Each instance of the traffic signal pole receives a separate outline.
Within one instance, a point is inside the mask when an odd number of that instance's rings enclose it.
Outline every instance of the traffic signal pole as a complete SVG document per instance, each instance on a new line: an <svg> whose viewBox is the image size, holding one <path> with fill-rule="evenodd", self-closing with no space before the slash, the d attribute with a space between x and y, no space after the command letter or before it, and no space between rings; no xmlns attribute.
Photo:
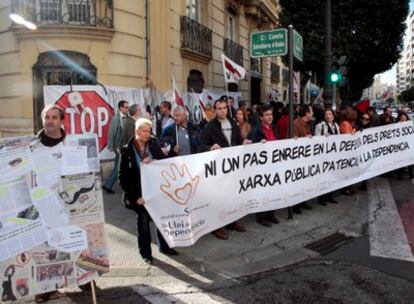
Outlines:
<svg viewBox="0 0 414 304"><path fill-rule="evenodd" d="M293 96L294 92L293 85L293 25L289 25L288 30L288 54L289 76L289 137L292 138L294 137L293 126L294 111L293 102Z"/></svg>
<svg viewBox="0 0 414 304"><path fill-rule="evenodd" d="M331 69L332 61L332 40L331 17L331 0L325 0L325 49L324 80L324 93L326 97L327 101L331 101L332 95L331 85L329 77Z"/></svg>
<svg viewBox="0 0 414 304"><path fill-rule="evenodd" d="M293 25L289 25L288 30L288 54L289 76L289 137L292 138L294 137L293 122L294 115L293 98L294 91L293 88L293 59L294 61L293 54ZM293 208L289 206L288 211L288 219L293 219Z"/></svg>

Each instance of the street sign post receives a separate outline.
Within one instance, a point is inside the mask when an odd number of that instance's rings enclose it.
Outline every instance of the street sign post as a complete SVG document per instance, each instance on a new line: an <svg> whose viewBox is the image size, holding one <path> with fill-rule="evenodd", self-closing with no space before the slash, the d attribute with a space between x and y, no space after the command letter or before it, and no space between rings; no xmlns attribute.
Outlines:
<svg viewBox="0 0 414 304"><path fill-rule="evenodd" d="M293 39L294 57L301 61L303 60L303 39L301 35L295 30L293 30Z"/></svg>
<svg viewBox="0 0 414 304"><path fill-rule="evenodd" d="M250 46L250 53L252 58L268 57L275 56L283 56L287 54L288 50L287 34L287 30L283 28L267 31L255 32L251 33Z"/></svg>
<svg viewBox="0 0 414 304"><path fill-rule="evenodd" d="M301 61L303 60L303 38L298 32L294 30L292 25L289 25L289 32L287 29L283 28L266 31L256 32L251 33L250 42L250 57L255 58L277 56L284 56L288 54L289 70L289 109L290 113L289 126L289 132L290 138L293 138L293 67L294 57ZM292 220L292 209L290 206L288 218Z"/></svg>

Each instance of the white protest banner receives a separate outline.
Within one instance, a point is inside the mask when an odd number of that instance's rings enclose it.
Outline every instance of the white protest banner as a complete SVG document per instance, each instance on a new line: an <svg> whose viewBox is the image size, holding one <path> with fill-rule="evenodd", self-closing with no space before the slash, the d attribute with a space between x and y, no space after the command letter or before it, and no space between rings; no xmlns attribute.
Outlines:
<svg viewBox="0 0 414 304"><path fill-rule="evenodd" d="M268 142L227 148L199 154L154 161L141 167L143 197L146 201L145 206L157 226L170 246L188 246L207 233L231 223L247 214L288 207L317 196L381 174L414 163L414 128L412 122L405 122L369 129L350 135L321 136Z"/></svg>
<svg viewBox="0 0 414 304"><path fill-rule="evenodd" d="M88 136L96 134L98 141L99 159L113 159L115 154L107 149L107 140L110 124L113 116L117 111L117 105L119 101L125 100L132 104L138 104L143 112L147 106L154 115L155 108L162 100L163 92L141 88L135 88L108 86L105 88L99 85L78 85L74 86L44 86L43 88L45 105L57 104L65 111L64 128L67 134L72 134ZM189 119L198 123L202 120L199 98L205 105L211 104L222 95L227 94L222 90L205 90L196 98L192 97L192 93L188 94L183 94L182 98L189 110ZM73 106L69 99L70 93L76 92L78 106ZM241 97L241 92L230 92L229 95L233 97L236 102L236 107Z"/></svg>

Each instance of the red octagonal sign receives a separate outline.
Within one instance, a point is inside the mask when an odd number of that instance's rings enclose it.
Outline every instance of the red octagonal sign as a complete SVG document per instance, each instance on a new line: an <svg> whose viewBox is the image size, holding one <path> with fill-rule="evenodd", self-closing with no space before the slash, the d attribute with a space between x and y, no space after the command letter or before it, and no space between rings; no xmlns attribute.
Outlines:
<svg viewBox="0 0 414 304"><path fill-rule="evenodd" d="M78 93L80 93L84 101L82 105L77 108L70 106L68 98L69 92L65 92L58 100L55 104L60 106L65 112L64 128L68 134L88 134L93 133L97 134L100 152L106 147L108 134L111 120L114 114L114 110L99 94L94 91L83 91Z"/></svg>

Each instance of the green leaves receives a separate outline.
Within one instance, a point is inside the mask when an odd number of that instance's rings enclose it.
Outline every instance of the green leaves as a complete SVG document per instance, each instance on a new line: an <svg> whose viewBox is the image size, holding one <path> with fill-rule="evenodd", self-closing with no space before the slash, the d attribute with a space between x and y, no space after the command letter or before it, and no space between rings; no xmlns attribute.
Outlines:
<svg viewBox="0 0 414 304"><path fill-rule="evenodd" d="M333 51L350 57L348 78L350 85L350 100L359 98L364 88L370 84L375 74L388 70L399 59L399 53L402 48L402 40L405 29L405 20L408 14L408 0L403 0L332 0L332 47ZM323 82L325 22L325 0L314 0L310 1L296 0L279 0L283 10L282 26L286 26L291 23L303 37L304 43L304 61L301 70L312 70L316 72L319 80Z"/></svg>

